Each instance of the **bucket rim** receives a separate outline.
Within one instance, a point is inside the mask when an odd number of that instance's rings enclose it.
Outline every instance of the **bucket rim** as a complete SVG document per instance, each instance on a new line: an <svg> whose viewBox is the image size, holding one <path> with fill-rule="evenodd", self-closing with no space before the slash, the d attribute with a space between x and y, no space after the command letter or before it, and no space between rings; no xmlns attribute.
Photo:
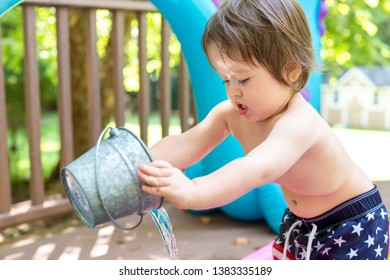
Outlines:
<svg viewBox="0 0 390 280"><path fill-rule="evenodd" d="M73 175L74 180L79 184L78 180L77 179L72 173L70 169L69 170L66 166L60 169L60 175L62 182L62 184L67 187L64 188L67 196L77 215L85 225L89 228L95 228L96 225L93 217L92 216L93 220L92 223L86 219L79 209L78 208L75 201L72 200L74 199L70 199L72 196L68 183L65 177L65 172L68 172ZM89 205L89 199L87 202L88 202ZM89 207L91 207L90 204Z"/></svg>

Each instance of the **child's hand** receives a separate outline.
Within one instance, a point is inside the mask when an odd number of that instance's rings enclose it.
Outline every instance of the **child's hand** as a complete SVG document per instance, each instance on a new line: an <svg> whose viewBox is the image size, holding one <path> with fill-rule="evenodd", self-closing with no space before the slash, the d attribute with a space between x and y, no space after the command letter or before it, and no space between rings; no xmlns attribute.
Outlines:
<svg viewBox="0 0 390 280"><path fill-rule="evenodd" d="M193 201L195 186L193 182L189 178L185 176L181 170L173 167L168 162L159 160L153 162L149 165L141 165L138 174L139 178L145 183L142 187L142 190L153 195L162 196L166 199L174 204L181 209L186 209L191 208L191 201Z"/></svg>

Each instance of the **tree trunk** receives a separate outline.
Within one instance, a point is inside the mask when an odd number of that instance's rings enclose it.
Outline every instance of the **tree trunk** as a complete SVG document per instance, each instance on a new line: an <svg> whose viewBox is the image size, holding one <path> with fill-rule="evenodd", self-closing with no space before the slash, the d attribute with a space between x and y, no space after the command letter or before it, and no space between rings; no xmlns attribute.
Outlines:
<svg viewBox="0 0 390 280"><path fill-rule="evenodd" d="M102 102L101 106L102 122L102 127L106 127L109 122L112 121L114 114L114 81L113 77L114 69L114 59L113 61L114 53L114 37L111 32L106 48L106 55L102 59L100 76L101 78L101 86ZM131 28L131 22L136 16L132 13L127 13L124 18L124 45L121 50L124 50L126 44L131 36L130 30Z"/></svg>
<svg viewBox="0 0 390 280"><path fill-rule="evenodd" d="M72 9L69 14L70 42L71 70L72 92L72 111L74 143L74 153L76 158L78 157L89 149L89 141L88 106L87 83L87 74L86 70L87 64L86 42L87 34L87 20L85 15L82 10Z"/></svg>

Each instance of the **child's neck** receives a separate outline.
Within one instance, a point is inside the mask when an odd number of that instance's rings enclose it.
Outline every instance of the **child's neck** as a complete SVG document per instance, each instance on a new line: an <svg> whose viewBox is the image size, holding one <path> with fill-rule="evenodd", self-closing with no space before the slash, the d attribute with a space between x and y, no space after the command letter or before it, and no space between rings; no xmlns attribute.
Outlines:
<svg viewBox="0 0 390 280"><path fill-rule="evenodd" d="M291 99L294 95L295 93L291 91L289 95L287 97L285 101L285 103L284 101L281 107L277 110L269 117L266 119L270 119L286 111L288 107L289 103Z"/></svg>

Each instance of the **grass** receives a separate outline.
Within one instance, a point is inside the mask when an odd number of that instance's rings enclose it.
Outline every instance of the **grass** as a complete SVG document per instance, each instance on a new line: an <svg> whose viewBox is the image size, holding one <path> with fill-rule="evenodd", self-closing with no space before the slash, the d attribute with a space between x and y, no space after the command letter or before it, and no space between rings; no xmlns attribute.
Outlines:
<svg viewBox="0 0 390 280"><path fill-rule="evenodd" d="M42 118L41 127L41 144L40 144L43 168L43 173L45 178L50 176L52 169L55 167L59 160L59 154L60 148L58 120L56 114L47 114ZM11 175L13 183L16 184L27 181L30 176L30 169L29 150L27 133L25 127L12 134L8 132L8 142L10 154L10 159Z"/></svg>

